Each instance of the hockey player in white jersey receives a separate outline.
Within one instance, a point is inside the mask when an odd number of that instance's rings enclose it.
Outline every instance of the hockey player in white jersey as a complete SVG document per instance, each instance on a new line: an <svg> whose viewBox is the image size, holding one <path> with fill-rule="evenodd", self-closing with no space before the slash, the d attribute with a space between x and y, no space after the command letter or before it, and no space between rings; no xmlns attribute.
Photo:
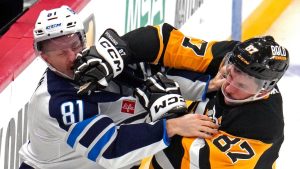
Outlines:
<svg viewBox="0 0 300 169"><path fill-rule="evenodd" d="M96 85L104 90L96 92L90 92L89 84L81 87L78 94L79 85L74 82L74 73L72 69L77 53L85 48L85 37L84 28L76 13L66 6L55 9L42 11L37 20L34 30L34 45L36 52L48 63L48 68L41 79L35 92L32 97L28 107L29 141L23 145L20 151L20 156L24 162L20 167L21 169L32 168L48 169L53 168L73 168L96 169L103 168L117 168L126 166L145 157L153 154L169 146L169 138L175 135L189 136L203 136L199 128L202 120L208 120L199 115L185 115L181 117L167 120L164 118L154 123L141 123L118 125L113 122L119 122L128 117L144 117L156 103L156 99L174 97L174 93L170 94L170 90L175 92L176 100L174 104L168 104L158 117L152 111L150 114L152 118L158 118L169 112L185 113L186 108L181 96L177 84L168 82L168 85L158 85L165 87L154 97L149 97L149 103L146 109L133 97L125 94L118 85L113 82L109 82L109 78L115 77L122 66L121 60L115 60L109 63L105 62L89 60L88 64L96 64L106 73L103 79L98 80ZM83 77L77 73L75 77L82 84L88 80L88 76ZM108 43L109 36L104 36L104 43ZM108 52L103 51L102 56L107 56ZM84 65L79 70L85 70ZM217 126L211 123L212 128ZM84 73L89 76L89 71ZM114 66L117 61L121 62ZM212 134L217 132L213 129ZM116 51L112 46L111 50Z"/></svg>

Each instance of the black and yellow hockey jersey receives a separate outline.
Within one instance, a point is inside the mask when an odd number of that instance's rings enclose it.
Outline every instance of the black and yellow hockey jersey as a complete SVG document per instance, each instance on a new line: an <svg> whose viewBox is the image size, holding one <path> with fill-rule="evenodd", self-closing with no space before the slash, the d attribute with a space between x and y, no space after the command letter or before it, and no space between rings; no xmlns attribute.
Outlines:
<svg viewBox="0 0 300 169"><path fill-rule="evenodd" d="M275 162L278 157L279 150L283 140L283 129L284 125L282 107L282 100L281 95L277 87L274 88L269 97L262 100L247 103L237 106L226 106L221 92L215 93L205 100L195 102L190 106L193 106L193 113L197 113L206 114L215 119L220 125L220 133L211 139L191 138L186 138L178 137L172 138L171 146L154 156L150 168L185 169L199 168L202 169L237 168L241 169L250 168L256 168L267 169L275 167ZM178 30L168 24L164 24L156 27L151 26L140 28L127 34L123 38L128 42L129 48L133 50L135 57L132 59L150 62L168 67L187 70L209 74L213 76L217 73L219 65L226 53L232 50L238 41L207 42L196 38L186 37ZM135 61L128 59L129 64ZM193 92L192 88L189 92Z"/></svg>
<svg viewBox="0 0 300 169"><path fill-rule="evenodd" d="M279 150L284 138L283 133L283 129L284 125L282 109L282 99L280 94L278 88L275 88L267 99L252 102L237 106L225 106L222 94L218 93L213 99L208 99L204 102L197 102L195 105L194 113L203 113L208 115L217 120L220 125L219 129L220 133L216 135L211 139L189 138L176 137L172 139L171 146L156 155L153 159L151 164L151 168L163 168L190 169L194 168L207 169L231 169L235 168L244 169L244 168L267 169L275 168L275 161L278 157Z"/></svg>

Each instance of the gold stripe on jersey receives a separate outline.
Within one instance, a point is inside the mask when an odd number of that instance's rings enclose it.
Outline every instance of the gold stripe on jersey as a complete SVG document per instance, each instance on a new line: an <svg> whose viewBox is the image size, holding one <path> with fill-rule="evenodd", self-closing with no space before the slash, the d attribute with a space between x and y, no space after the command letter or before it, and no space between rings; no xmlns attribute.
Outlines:
<svg viewBox="0 0 300 169"><path fill-rule="evenodd" d="M182 144L184 151L184 155L182 159L181 165L181 169L189 169L190 167L191 158L190 157L190 149L192 144L195 140L195 138L193 138L183 137L182 140Z"/></svg>
<svg viewBox="0 0 300 169"><path fill-rule="evenodd" d="M192 47L187 46L187 47L183 46L183 40L188 37L186 37L178 30L172 30L167 44L164 56L164 66L176 68L180 69L193 70L191 71L203 72L205 71L212 60L213 58L212 49L212 45L216 42L214 41L208 43L204 41L199 39L189 38L189 44L195 45L197 48L201 49L201 45L207 45L206 47L201 54L195 52Z"/></svg>
<svg viewBox="0 0 300 169"><path fill-rule="evenodd" d="M236 168L234 169L254 168L262 154L272 146L272 144L269 144L256 140L239 137L233 136L225 132L221 131L211 139L204 139L209 148L209 160L211 168L216 168L229 169ZM182 163L181 168L189 169L192 164L194 166L199 164L192 163L191 159L194 159L193 155L199 158L199 152L203 145L199 144L196 151L194 146L192 147L193 151L190 149L192 144L200 138L182 138L182 146L184 150L184 156L182 159ZM198 160L201 162L201 159Z"/></svg>
<svg viewBox="0 0 300 169"><path fill-rule="evenodd" d="M158 63L161 57L164 47L163 41L163 37L161 32L161 28L159 24L158 26L155 26L153 27L157 29L157 35L159 39L160 48L159 49L158 56L157 54L156 58L153 63L155 64L159 64Z"/></svg>
<svg viewBox="0 0 300 169"><path fill-rule="evenodd" d="M141 161L140 167L139 165L139 169L153 169L154 168L151 163L151 161L153 157L154 156L150 156L145 158Z"/></svg>

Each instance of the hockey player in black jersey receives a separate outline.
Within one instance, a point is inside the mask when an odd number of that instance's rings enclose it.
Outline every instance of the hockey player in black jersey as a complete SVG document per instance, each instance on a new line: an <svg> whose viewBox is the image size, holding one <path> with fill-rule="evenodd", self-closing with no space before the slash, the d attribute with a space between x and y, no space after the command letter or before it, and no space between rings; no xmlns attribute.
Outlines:
<svg viewBox="0 0 300 169"><path fill-rule="evenodd" d="M29 141L23 145L20 151L20 156L24 162L20 167L21 169L32 168L48 169L53 168L58 169L78 168L82 169L117 168L126 166L145 157L153 154L169 146L169 138L175 135L192 136L202 136L201 127L200 126L205 116L188 114L182 117L172 119L158 118L172 112L182 114L187 110L184 101L180 94L178 85L170 81L165 86L163 80L155 87L159 87L158 93L153 97L149 97L149 103L145 108L131 95L126 94L128 88L109 81L111 76L115 76L120 72L119 68L124 66L118 58L111 62L112 65L117 62L116 66L110 66L106 61L96 60L92 58L84 61L92 67L95 63L102 66L102 72L105 77L96 81L103 86L102 91L91 92L84 86L78 91L79 86L77 82L81 83L88 79L84 78L74 82L74 72L72 68L75 64L76 54L85 48L85 36L83 24L76 13L66 6L54 9L42 11L37 19L34 31L34 46L38 55L47 62L48 66L29 103L28 108ZM129 116L136 119L145 117L153 106L160 106L159 99L177 99L171 104L165 105L165 111L159 111L160 115L156 118L157 114L151 113L151 119L159 119L154 123L143 123L139 121L133 124L118 124ZM110 46L109 50L103 48L103 57L117 51L115 47ZM105 45L110 45L105 36L102 40ZM86 69L83 64L77 71L82 71ZM85 75L91 75L86 70ZM165 79L159 75L158 79ZM211 126L217 126L211 122Z"/></svg>
<svg viewBox="0 0 300 169"><path fill-rule="evenodd" d="M234 41L207 42L202 40L184 36L180 31L167 24L157 26L150 26L137 29L124 35L122 39L126 41L128 48L132 52L131 59L126 58L127 62L135 60L140 62L145 56L147 61L172 68L191 70L197 73L182 71L169 71L168 74L173 75L181 87L183 96L194 101L189 108L191 113L207 115L220 125L219 132L210 139L183 137L178 136L172 139L171 146L154 156L150 168L185 168L217 169L222 168L253 168L268 169L275 168L275 162L278 157L279 151L284 138L284 122L282 108L282 99L277 84L286 71L289 65L289 55L287 49L281 46L270 36L252 38L244 42ZM218 92L205 98L202 93L192 91L200 72L214 76L222 76L225 81ZM217 84L214 89L221 87Z"/></svg>
<svg viewBox="0 0 300 169"><path fill-rule="evenodd" d="M209 169L228 168L241 168L270 169L275 168L275 162L278 157L280 148L284 138L284 124L281 94L276 84L284 74L288 67L289 63L289 56L287 50L275 42L271 36L253 38L242 43L238 43L231 52L227 53L221 65L224 71L223 74L226 80L219 91L213 96L205 100L192 103L190 110L193 113L205 114L213 119L220 125L219 129L220 133L216 135L211 139L193 138L177 137L173 139L170 147L154 156L151 164L153 168L182 168L186 169L191 168Z"/></svg>

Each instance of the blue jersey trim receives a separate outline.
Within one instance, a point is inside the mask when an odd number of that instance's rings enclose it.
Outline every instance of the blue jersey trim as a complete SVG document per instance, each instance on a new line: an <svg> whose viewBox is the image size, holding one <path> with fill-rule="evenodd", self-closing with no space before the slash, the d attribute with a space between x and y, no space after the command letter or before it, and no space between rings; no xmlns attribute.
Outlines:
<svg viewBox="0 0 300 169"><path fill-rule="evenodd" d="M207 81L204 92L203 92L202 96L201 100L202 98L202 101L206 100L206 96L208 89L209 84L211 79L211 76L210 75L206 76L208 77Z"/></svg>
<svg viewBox="0 0 300 169"><path fill-rule="evenodd" d="M91 118L90 118L81 122L77 123L73 129L72 130L67 140L67 144L71 146L73 149L73 147L75 143L77 138L88 124L98 116L96 116Z"/></svg>
<svg viewBox="0 0 300 169"><path fill-rule="evenodd" d="M90 151L88 154L88 159L93 160L91 161L96 161L96 160L99 155L99 154L103 148L109 141L115 132L116 131L116 127L115 126L113 127L106 132L99 140Z"/></svg>
<svg viewBox="0 0 300 169"><path fill-rule="evenodd" d="M164 129L163 135L163 139L164 143L168 146L170 145L170 140L167 133L166 123L166 119L163 119L163 131Z"/></svg>

